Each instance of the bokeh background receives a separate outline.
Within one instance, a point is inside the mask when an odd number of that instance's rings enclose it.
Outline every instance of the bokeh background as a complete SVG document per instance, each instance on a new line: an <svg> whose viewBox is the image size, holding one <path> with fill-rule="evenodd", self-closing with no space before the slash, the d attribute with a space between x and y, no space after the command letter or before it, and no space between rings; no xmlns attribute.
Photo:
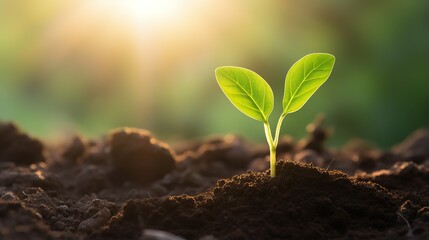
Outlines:
<svg viewBox="0 0 429 240"><path fill-rule="evenodd" d="M256 141L264 141L262 125L239 112L229 103L217 85L214 75L214 68L224 65L234 65L249 68L257 72L267 80L275 91L276 103L271 119L275 123L280 113L285 74L293 63L306 54L314 52L330 52L338 58L332 76L302 110L286 118L282 132L298 138L305 135L305 126L321 113L326 115L326 124L336 129L330 145L340 145L352 138L363 138L384 147L398 142L415 129L429 125L429 1L377 0L356 1L334 0L280 0L276 1L226 0L77 0L47 1L0 0L0 120L15 122L33 135L46 139L77 133L90 137L97 137L116 127L128 126L148 129L161 139L172 142L180 140L202 137L217 133L237 133Z"/></svg>

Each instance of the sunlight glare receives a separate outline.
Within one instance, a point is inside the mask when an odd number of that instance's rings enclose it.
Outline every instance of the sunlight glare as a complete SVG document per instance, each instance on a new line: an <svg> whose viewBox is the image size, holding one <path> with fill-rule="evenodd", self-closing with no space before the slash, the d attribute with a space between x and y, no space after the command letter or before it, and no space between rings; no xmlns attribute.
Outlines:
<svg viewBox="0 0 429 240"><path fill-rule="evenodd" d="M117 14L124 22L134 25L137 27L151 26L165 24L175 21L185 9L185 7L189 1L165 0L93 0L92 6L96 8L101 8L105 11Z"/></svg>

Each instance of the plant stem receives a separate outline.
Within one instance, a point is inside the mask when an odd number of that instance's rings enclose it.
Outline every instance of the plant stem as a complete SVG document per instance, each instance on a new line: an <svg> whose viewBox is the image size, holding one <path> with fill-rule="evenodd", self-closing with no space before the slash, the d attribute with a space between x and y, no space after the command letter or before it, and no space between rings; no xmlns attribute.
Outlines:
<svg viewBox="0 0 429 240"><path fill-rule="evenodd" d="M273 179L276 175L276 147L270 147L270 170L271 176Z"/></svg>
<svg viewBox="0 0 429 240"><path fill-rule="evenodd" d="M272 135L270 126L268 120L264 122L264 128L267 141L269 146L270 152L270 168L271 176L273 179L276 175L276 149L278 144L281 126L284 119L287 114L283 113L280 117L276 127L275 136L274 141Z"/></svg>
<svg viewBox="0 0 429 240"><path fill-rule="evenodd" d="M265 122L264 123L264 127L265 133L269 147L270 151L270 168L271 176L273 179L276 175L276 148L277 146L273 140L270 126L268 121L267 121Z"/></svg>
<svg viewBox="0 0 429 240"><path fill-rule="evenodd" d="M285 114L283 113L279 118L276 128L274 141L274 145L277 147L279 139L280 131L282 123L284 119L287 114Z"/></svg>

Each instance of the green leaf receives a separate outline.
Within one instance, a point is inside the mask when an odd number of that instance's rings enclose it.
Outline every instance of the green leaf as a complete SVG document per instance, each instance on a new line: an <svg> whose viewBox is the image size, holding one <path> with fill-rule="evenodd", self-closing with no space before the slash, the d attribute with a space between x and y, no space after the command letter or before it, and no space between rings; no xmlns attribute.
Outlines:
<svg viewBox="0 0 429 240"><path fill-rule="evenodd" d="M331 73L335 62L335 58L333 55L324 53L313 53L305 56L296 62L290 69L287 74L285 81L285 88L283 102L283 113L284 115L298 111L309 99L322 84L327 80Z"/></svg>
<svg viewBox="0 0 429 240"><path fill-rule="evenodd" d="M224 66L216 69L215 73L218 84L227 97L235 107L248 116L258 121L267 122L269 116L272 111L274 104L274 96L272 90L266 81L256 73L248 69L237 67Z"/></svg>

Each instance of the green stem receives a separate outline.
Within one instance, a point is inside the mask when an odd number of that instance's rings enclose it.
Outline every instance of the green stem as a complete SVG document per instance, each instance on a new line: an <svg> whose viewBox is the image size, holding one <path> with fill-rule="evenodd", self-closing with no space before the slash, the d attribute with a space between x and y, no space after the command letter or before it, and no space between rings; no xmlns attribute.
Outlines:
<svg viewBox="0 0 429 240"><path fill-rule="evenodd" d="M268 121L267 121L265 122L264 123L264 127L265 133L269 147L270 151L270 168L271 176L273 179L276 175L276 145L274 141L273 140L270 126Z"/></svg>
<svg viewBox="0 0 429 240"><path fill-rule="evenodd" d="M278 144L281 126L284 119L287 114L283 113L280 117L277 124L275 134L275 136L274 141L272 135L270 126L268 121L264 121L264 127L265 133L269 147L270 151L270 168L271 176L273 179L276 175L276 149Z"/></svg>
<svg viewBox="0 0 429 240"><path fill-rule="evenodd" d="M273 179L276 175L276 147L273 147L275 148L270 147L270 168L271 176Z"/></svg>
<svg viewBox="0 0 429 240"><path fill-rule="evenodd" d="M276 127L274 142L274 145L277 147L279 139L280 131L282 123L284 119L287 114L285 114L283 113L280 117Z"/></svg>

